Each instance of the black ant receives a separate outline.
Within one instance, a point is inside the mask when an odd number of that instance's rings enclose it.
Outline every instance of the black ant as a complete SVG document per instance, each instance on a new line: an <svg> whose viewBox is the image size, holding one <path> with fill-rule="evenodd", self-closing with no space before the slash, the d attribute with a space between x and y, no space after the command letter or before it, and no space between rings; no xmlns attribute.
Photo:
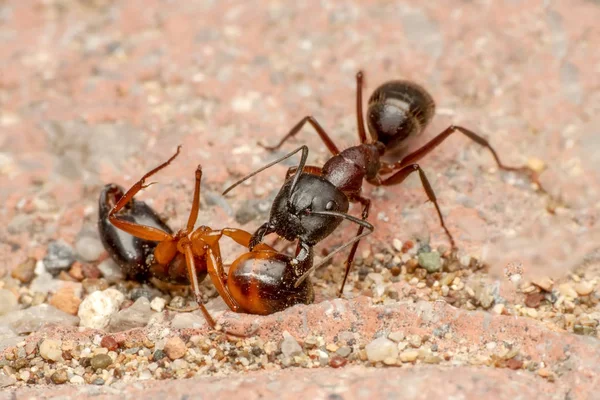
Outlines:
<svg viewBox="0 0 600 400"><path fill-rule="evenodd" d="M312 284L308 280L299 286L295 282L313 266L312 248L298 248L294 258L278 252L266 244L258 244L235 260L226 276L220 251L219 240L225 235L246 248L250 247L251 234L241 229L227 228L216 230L206 226L194 227L199 210L202 169L199 165L195 173L195 185L191 211L185 228L174 233L163 223L152 209L144 203L133 199L138 192L151 184L145 184L147 179L170 164L180 152L180 145L176 153L168 160L146 174L125 193L116 185L107 185L100 196L100 234L108 252L130 275L151 276L167 282L183 284L190 283L198 305L209 325L213 328L217 325L203 304L199 284L208 274L221 297L232 311L256 314L270 314L294 305L312 303L314 299ZM327 218L337 217L339 213L333 211L323 212L314 211L313 216ZM330 254L323 262L327 261L333 254L361 238L354 238Z"/></svg>
<svg viewBox="0 0 600 400"><path fill-rule="evenodd" d="M359 71L356 76L357 91L356 100L356 109L359 139L361 144L340 151L328 134L312 116L306 116L275 146L261 146L271 151L279 149L285 141L297 134L307 122L313 127L333 156L321 167L301 164L297 167L304 172L298 178L297 173L291 185L289 177L295 168L288 170L285 184L273 203L270 220L259 228L252 237L250 249L262 240L265 235L274 232L289 240L304 238L293 233L304 230L305 237L318 227L306 224L291 230L288 221L297 217L297 208L291 207L296 198L310 198L323 204L334 204L343 203L340 199L342 194L350 201L363 205L362 214L363 221L368 217L371 200L361 195L363 179L376 186L388 186L402 183L410 174L417 172L429 201L434 205L440 221L454 252L456 248L455 240L445 224L436 196L423 170L417 162L434 149L453 133L459 132L490 151L500 169L508 171L529 172L531 180L541 188L536 175L527 167L511 167L503 164L495 151L486 139L463 127L451 125L419 149L407 154L408 144L423 131L434 115L435 103L432 97L424 88L410 81L398 80L385 83L376 89L369 99L367 113L367 126L372 139L368 141L363 117L362 100L363 72ZM359 242L355 241L347 259L344 278L339 293L341 297ZM318 179L330 183L333 189L316 191L311 184ZM399 162L388 163L381 160L382 156L391 151L401 157ZM255 174L293 154L285 157L260 169L232 185L225 193ZM357 237L363 233L364 225L358 228ZM296 188L295 192L288 195L290 188ZM319 234L316 239L321 240L326 236ZM333 232L332 224L326 234ZM296 283L298 284L305 279L306 275Z"/></svg>

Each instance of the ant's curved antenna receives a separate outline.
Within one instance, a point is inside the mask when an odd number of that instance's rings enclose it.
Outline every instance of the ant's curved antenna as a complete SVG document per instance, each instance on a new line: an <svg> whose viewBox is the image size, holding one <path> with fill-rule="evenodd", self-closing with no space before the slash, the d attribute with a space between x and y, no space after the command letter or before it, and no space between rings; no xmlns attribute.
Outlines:
<svg viewBox="0 0 600 400"><path fill-rule="evenodd" d="M308 214L337 216L346 219L368 229L368 232L363 233L356 236L333 251L321 260L319 264L314 265L299 278L294 285L294 287L298 287L311 273L331 260L335 254L372 233L374 229L373 225L366 221L348 214L331 211L307 211Z"/></svg>
<svg viewBox="0 0 600 400"><path fill-rule="evenodd" d="M276 164L277 164L289 158L298 152L302 151L301 159L298 168L293 177L292 185L290 189L290 193L292 193L303 170L308 156L308 148L305 144L295 150L280 158L268 164L249 174L237 181L226 189L221 195L225 195L233 189L239 185L252 177Z"/></svg>

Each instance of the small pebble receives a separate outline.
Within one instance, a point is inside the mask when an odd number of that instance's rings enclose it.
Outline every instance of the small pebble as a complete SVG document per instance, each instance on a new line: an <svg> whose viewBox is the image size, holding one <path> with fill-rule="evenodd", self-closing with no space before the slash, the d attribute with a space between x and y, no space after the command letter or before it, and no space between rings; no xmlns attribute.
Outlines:
<svg viewBox="0 0 600 400"><path fill-rule="evenodd" d="M163 350L159 350L161 349L157 350L156 350L153 355L153 359L154 361L158 361L164 358L166 355Z"/></svg>
<svg viewBox="0 0 600 400"><path fill-rule="evenodd" d="M394 238L392 242L393 247L396 251L401 252L402 252L403 246L403 242L396 238Z"/></svg>
<svg viewBox="0 0 600 400"><path fill-rule="evenodd" d="M156 297L151 301L150 305L151 309L157 312L162 312L166 305L166 300L160 297Z"/></svg>
<svg viewBox="0 0 600 400"><path fill-rule="evenodd" d="M302 348L299 344L295 338L286 331L283 331L283 339L281 343L281 348L282 354L286 357L292 357L302 353Z"/></svg>
<svg viewBox="0 0 600 400"><path fill-rule="evenodd" d="M82 376L75 375L68 381L73 384L84 384L85 382Z"/></svg>
<svg viewBox="0 0 600 400"><path fill-rule="evenodd" d="M97 291L102 291L108 289L109 286L107 281L104 279L85 279L81 282L84 290L88 295Z"/></svg>
<svg viewBox="0 0 600 400"><path fill-rule="evenodd" d="M407 338L408 343L413 347L416 348L420 347L422 343L422 340L420 336L418 335L409 335Z"/></svg>
<svg viewBox="0 0 600 400"><path fill-rule="evenodd" d="M176 296L172 298L169 304L169 306L173 308L178 309L184 308L185 304L186 306L186 301L183 297L179 296Z"/></svg>
<svg viewBox="0 0 600 400"><path fill-rule="evenodd" d="M55 276L57 276L62 271L67 271L75 261L73 250L70 246L62 241L53 241L48 246L47 254L44 258L43 261L46 271Z"/></svg>
<svg viewBox="0 0 600 400"><path fill-rule="evenodd" d="M531 282L537 286L541 289L547 292L551 292L554 282L548 277L542 277L544 278L537 279Z"/></svg>
<svg viewBox="0 0 600 400"><path fill-rule="evenodd" d="M535 292L534 293L530 293L526 296L525 301L525 305L528 307L533 308L537 308L545 298L545 296L543 293Z"/></svg>
<svg viewBox="0 0 600 400"><path fill-rule="evenodd" d="M74 292L74 287L66 286L62 288L51 297L48 303L60 310L72 315L77 315L81 302L80 298L76 296Z"/></svg>
<svg viewBox="0 0 600 400"><path fill-rule="evenodd" d="M338 368L342 367L348 363L347 359L342 356L336 355L334 355L329 361L329 365L333 368Z"/></svg>
<svg viewBox="0 0 600 400"><path fill-rule="evenodd" d="M54 384L63 384L67 382L68 380L68 375L66 370L64 369L60 369L51 375L51 379Z"/></svg>
<svg viewBox="0 0 600 400"><path fill-rule="evenodd" d="M390 340L385 337L379 337L366 345L365 349L367 353L368 361L374 362L383 361L388 358L396 359L398 355L398 351L397 344Z"/></svg>
<svg viewBox="0 0 600 400"><path fill-rule="evenodd" d="M20 264L12 271L11 276L16 279L23 283L27 284L31 282L35 276L35 272L36 260L33 258L28 258L27 260Z"/></svg>
<svg viewBox="0 0 600 400"><path fill-rule="evenodd" d="M436 272L440 270L442 265L441 260L440 254L436 252L423 252L418 254L418 261L419 265L430 273Z"/></svg>
<svg viewBox="0 0 600 400"><path fill-rule="evenodd" d="M111 357L105 354L100 354L93 357L90 362L91 366L94 370L107 368L108 366L112 364L112 361Z"/></svg>
<svg viewBox="0 0 600 400"><path fill-rule="evenodd" d="M558 289L560 293L564 296L568 298L574 299L578 297L578 293L577 292L572 286L570 283L564 283L559 285Z"/></svg>
<svg viewBox="0 0 600 400"><path fill-rule="evenodd" d="M407 350L400 353L400 360L403 362L411 362L415 361L418 357L420 353L416 350Z"/></svg>
<svg viewBox="0 0 600 400"><path fill-rule="evenodd" d="M104 279L109 283L115 283L124 280L125 276L118 265L110 258L108 258L101 262L98 266L98 268L101 272Z"/></svg>
<svg viewBox="0 0 600 400"><path fill-rule="evenodd" d="M167 356L172 360L175 360L181 358L186 354L187 350L185 343L181 338L177 337L170 337L167 341L163 350Z"/></svg>
<svg viewBox="0 0 600 400"><path fill-rule="evenodd" d="M103 246L100 240L96 238L89 236L82 236L76 241L75 245L75 249L78 255L83 261L90 262L96 261L105 251Z"/></svg>
<svg viewBox="0 0 600 400"><path fill-rule="evenodd" d="M0 289L0 315L8 314L10 312L17 306L18 300L12 292L6 289Z"/></svg>
<svg viewBox="0 0 600 400"><path fill-rule="evenodd" d="M104 348L108 349L110 351L115 351L117 350L119 346L117 341L111 336L104 336L101 341L100 345Z"/></svg>
<svg viewBox="0 0 600 400"><path fill-rule="evenodd" d="M58 361L62 359L61 341L54 340L50 339L46 339L39 345L39 352L42 357L47 360L54 361Z"/></svg>
<svg viewBox="0 0 600 400"><path fill-rule="evenodd" d="M593 285L588 282L580 282L575 285L575 291L581 296L586 296L592 293L594 288Z"/></svg>
<svg viewBox="0 0 600 400"><path fill-rule="evenodd" d="M6 374L0 373L0 388L2 388L10 386L16 383L16 381L13 377L5 375Z"/></svg>
<svg viewBox="0 0 600 400"><path fill-rule="evenodd" d="M84 278L91 279L99 279L102 277L102 273L100 269L94 265L90 264L85 264L81 265L81 274L82 274Z"/></svg>
<svg viewBox="0 0 600 400"><path fill-rule="evenodd" d="M352 351L352 350L350 347L346 346L342 346L336 350L336 354L342 357L346 357L350 355Z"/></svg>
<svg viewBox="0 0 600 400"><path fill-rule="evenodd" d="M101 329L105 328L109 324L111 316L116 313L119 309L120 304L124 301L124 295L117 290L110 288L103 291L94 292L84 299L79 308L78 315L80 319L80 325L88 328Z"/></svg>
<svg viewBox="0 0 600 400"><path fill-rule="evenodd" d="M402 341L405 337L404 333L400 331L396 331L391 333L388 335L388 338L397 343Z"/></svg>

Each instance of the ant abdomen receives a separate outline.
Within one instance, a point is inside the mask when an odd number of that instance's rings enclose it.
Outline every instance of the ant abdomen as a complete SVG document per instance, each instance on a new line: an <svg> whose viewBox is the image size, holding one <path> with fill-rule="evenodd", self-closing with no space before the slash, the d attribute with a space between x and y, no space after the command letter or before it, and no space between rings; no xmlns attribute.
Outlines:
<svg viewBox="0 0 600 400"><path fill-rule="evenodd" d="M407 144L407 139L412 136L416 136L422 132L435 113L435 103L431 95L421 86L413 82L401 80L386 82L377 88L371 96L368 103L367 118L367 126L372 138L386 145L387 150L398 148L402 144Z"/></svg>
<svg viewBox="0 0 600 400"><path fill-rule="evenodd" d="M299 276L293 276L295 267L291 267L292 257L270 250L252 252L244 254L234 261L229 271L227 279L227 286L233 298L246 313L265 315L280 311L297 304L311 304L314 300L314 294L311 282L307 279L296 289L294 284ZM312 255L305 262L308 266L312 265Z"/></svg>

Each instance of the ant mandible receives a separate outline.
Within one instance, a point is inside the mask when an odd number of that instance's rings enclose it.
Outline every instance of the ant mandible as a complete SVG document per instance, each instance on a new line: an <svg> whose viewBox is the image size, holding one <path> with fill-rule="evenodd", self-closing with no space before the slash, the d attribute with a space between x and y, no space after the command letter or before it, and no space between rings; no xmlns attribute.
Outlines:
<svg viewBox="0 0 600 400"><path fill-rule="evenodd" d="M147 179L170 164L180 152L180 145L176 153L168 160L146 174L127 191L123 194L116 185L108 185L101 196L101 200L116 202L108 212L107 219L113 226L134 237L142 240L142 244L157 242L149 260L142 261L130 255L129 273L147 273L159 279L179 283L190 283L198 306L211 327L215 329L216 323L203 304L199 284L208 274L221 297L232 311L256 314L271 314L296 304L310 304L314 299L312 284L308 281L299 286L294 283L309 270L313 263L312 249L297 248L296 259L278 252L266 244L255 245L252 251L244 253L233 262L226 276L218 241L225 235L244 247L250 247L251 234L243 230L232 228L214 230L207 226L194 227L199 210L202 169L199 164L195 173L195 184L192 206L186 227L174 233L162 222L157 223L158 217L149 207L133 198L139 191L151 185L145 183ZM116 236L112 230L101 230L101 236L106 235L103 241L113 243L113 253L119 256L132 240L127 235ZM134 247L139 253L140 257L149 251L142 251L139 243ZM329 255L327 259L338 251L355 242L350 241ZM121 260L125 265L127 260Z"/></svg>
<svg viewBox="0 0 600 400"><path fill-rule="evenodd" d="M312 126L333 156L322 167L302 165L298 167L308 174L319 176L333 185L351 201L362 204L362 220L367 219L371 202L368 198L362 196L361 191L364 180L376 186L388 186L402 183L410 174L417 172L428 199L433 203L441 224L452 246L452 251L456 251L456 242L446 225L435 194L424 171L417 162L439 145L453 133L459 132L490 151L500 169L508 171L525 172L529 173L530 179L542 189L534 172L529 167L512 167L504 165L500 160L497 153L487 140L470 130L460 126L451 125L419 149L407 154L408 144L423 131L433 117L435 110L435 103L432 97L424 88L410 81L400 80L391 81L383 84L374 91L369 100L367 114L367 125L371 138L369 143L363 117L362 98L363 74L360 70L356 76L356 109L358 133L360 144L340 151L334 142L313 116L306 116L299 122L274 146L259 145L270 151L277 150L289 139L298 133L307 122ZM272 218L269 222L260 227L253 236L250 244L257 244L268 233L275 232L281 235L286 228L278 225L278 221ZM351 249L346 263L345 274L338 296L342 294L359 242L357 240ZM381 160L382 155L391 151L402 157L398 162L388 163ZM356 237L362 234L364 228L360 225ZM303 276L298 282L299 285L307 276ZM293 169L289 169L288 177Z"/></svg>

